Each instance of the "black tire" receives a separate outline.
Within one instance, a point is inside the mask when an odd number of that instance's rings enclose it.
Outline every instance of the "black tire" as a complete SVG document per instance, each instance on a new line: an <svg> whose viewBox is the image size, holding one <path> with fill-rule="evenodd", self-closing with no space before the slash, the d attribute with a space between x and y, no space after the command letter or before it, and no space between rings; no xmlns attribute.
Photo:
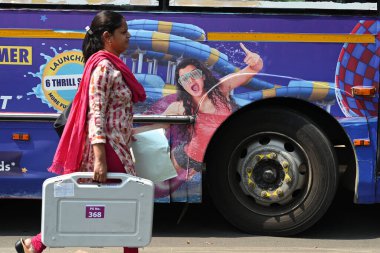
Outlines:
<svg viewBox="0 0 380 253"><path fill-rule="evenodd" d="M307 229L317 222L327 210L333 199L336 191L338 178L337 161L333 146L322 131L307 117L295 111L272 108L267 109L258 109L252 112L245 112L230 118L216 134L210 144L211 152L207 160L206 178L211 198L218 209L229 222L239 229L247 233L285 236L299 233ZM284 160L279 162L274 159L269 159L261 161L255 156L258 162L254 163L253 156L258 149L264 154L268 150L278 152L283 144L283 152L277 153L283 158L289 158L292 163L289 167L292 173L291 180L284 182L284 167L279 166ZM279 196L269 192L275 188L280 189L282 197L287 196L285 201L281 200ZM277 177L269 177L269 184L263 175L273 170ZM255 164L254 168L246 168L241 164ZM249 179L254 183L251 191ZM282 188L288 189L284 195ZM269 197L265 195L266 189L268 193ZM261 195L256 194L261 191ZM289 190L293 187L293 191Z"/></svg>

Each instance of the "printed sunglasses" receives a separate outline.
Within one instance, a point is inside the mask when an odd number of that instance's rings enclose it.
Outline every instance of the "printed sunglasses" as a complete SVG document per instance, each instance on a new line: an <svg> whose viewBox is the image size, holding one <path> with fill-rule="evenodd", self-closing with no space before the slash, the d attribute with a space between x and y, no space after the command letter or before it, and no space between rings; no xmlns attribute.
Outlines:
<svg viewBox="0 0 380 253"><path fill-rule="evenodd" d="M198 79L202 78L203 72L202 74L202 70L198 69L195 69L191 71L187 73L186 73L179 77L178 82L180 85L184 87L190 84L191 84L191 79Z"/></svg>

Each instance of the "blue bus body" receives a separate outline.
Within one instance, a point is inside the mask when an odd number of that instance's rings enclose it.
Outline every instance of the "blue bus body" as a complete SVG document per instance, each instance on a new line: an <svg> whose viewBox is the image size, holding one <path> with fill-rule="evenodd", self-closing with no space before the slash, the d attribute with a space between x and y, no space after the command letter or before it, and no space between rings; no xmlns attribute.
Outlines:
<svg viewBox="0 0 380 253"><path fill-rule="evenodd" d="M236 88L231 95L238 107L235 111L252 106L261 101L280 98L287 98L312 104L326 112L343 128L351 146L347 147L354 151L355 203L380 203L379 171L377 162L378 142L379 56L379 37L380 23L377 17L355 16L322 16L238 14L155 13L120 12L125 16L132 36L129 49L122 58L147 90L148 100L135 106L135 114L152 115L161 114L171 102L176 101L176 91L173 71L177 62L185 58L194 58L206 63L218 79L237 72L246 66L243 60L245 55L239 43L243 42L248 49L260 55L264 63L263 69L246 84ZM96 11L68 11L0 10L0 192L0 198L41 198L41 185L46 178L55 176L47 171L53 157L59 138L53 127L54 119L74 97L83 69L83 60L80 56L83 36ZM202 171L196 171L191 176L179 175L177 179L156 184L156 202L202 202ZM172 145L177 145L180 129L171 129L168 138ZM371 95L353 95L355 88L375 92ZM29 134L31 140L15 140L15 135ZM234 34L239 37L227 39L221 34ZM358 43L351 39L358 34ZM262 38L260 34L266 34L268 39ZM244 34L252 34L249 39Z"/></svg>

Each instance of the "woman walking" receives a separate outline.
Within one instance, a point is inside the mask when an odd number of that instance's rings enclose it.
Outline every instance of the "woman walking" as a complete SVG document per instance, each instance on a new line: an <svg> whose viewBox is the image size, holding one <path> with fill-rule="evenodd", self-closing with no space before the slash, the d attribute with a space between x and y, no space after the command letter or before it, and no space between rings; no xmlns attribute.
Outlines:
<svg viewBox="0 0 380 253"><path fill-rule="evenodd" d="M73 101L72 108L62 136L49 171L59 174L66 174L81 171L94 171L93 180L99 182L107 182L107 172L120 172L135 175L134 165L129 150L129 145L132 135L132 104L146 99L144 88L137 81L131 72L118 56L128 48L130 36L126 22L122 15L111 11L102 11L96 15L86 33L82 48L85 61L85 67L79 89ZM18 253L41 253L46 247L41 240L41 233L25 240L21 239L17 242L15 248ZM124 247L124 253L137 253L138 249Z"/></svg>

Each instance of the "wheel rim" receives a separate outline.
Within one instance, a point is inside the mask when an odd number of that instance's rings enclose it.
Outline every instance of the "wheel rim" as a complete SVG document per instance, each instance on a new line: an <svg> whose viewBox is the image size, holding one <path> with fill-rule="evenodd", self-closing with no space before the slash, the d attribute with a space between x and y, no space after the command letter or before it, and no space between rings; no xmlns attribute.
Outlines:
<svg viewBox="0 0 380 253"><path fill-rule="evenodd" d="M261 132L247 138L236 147L232 154L229 165L228 179L232 192L242 205L256 213L269 216L282 215L290 212L302 204L309 193L312 180L312 174L309 168L310 163L307 154L303 149L300 144L293 139L280 133L272 132Z"/></svg>

